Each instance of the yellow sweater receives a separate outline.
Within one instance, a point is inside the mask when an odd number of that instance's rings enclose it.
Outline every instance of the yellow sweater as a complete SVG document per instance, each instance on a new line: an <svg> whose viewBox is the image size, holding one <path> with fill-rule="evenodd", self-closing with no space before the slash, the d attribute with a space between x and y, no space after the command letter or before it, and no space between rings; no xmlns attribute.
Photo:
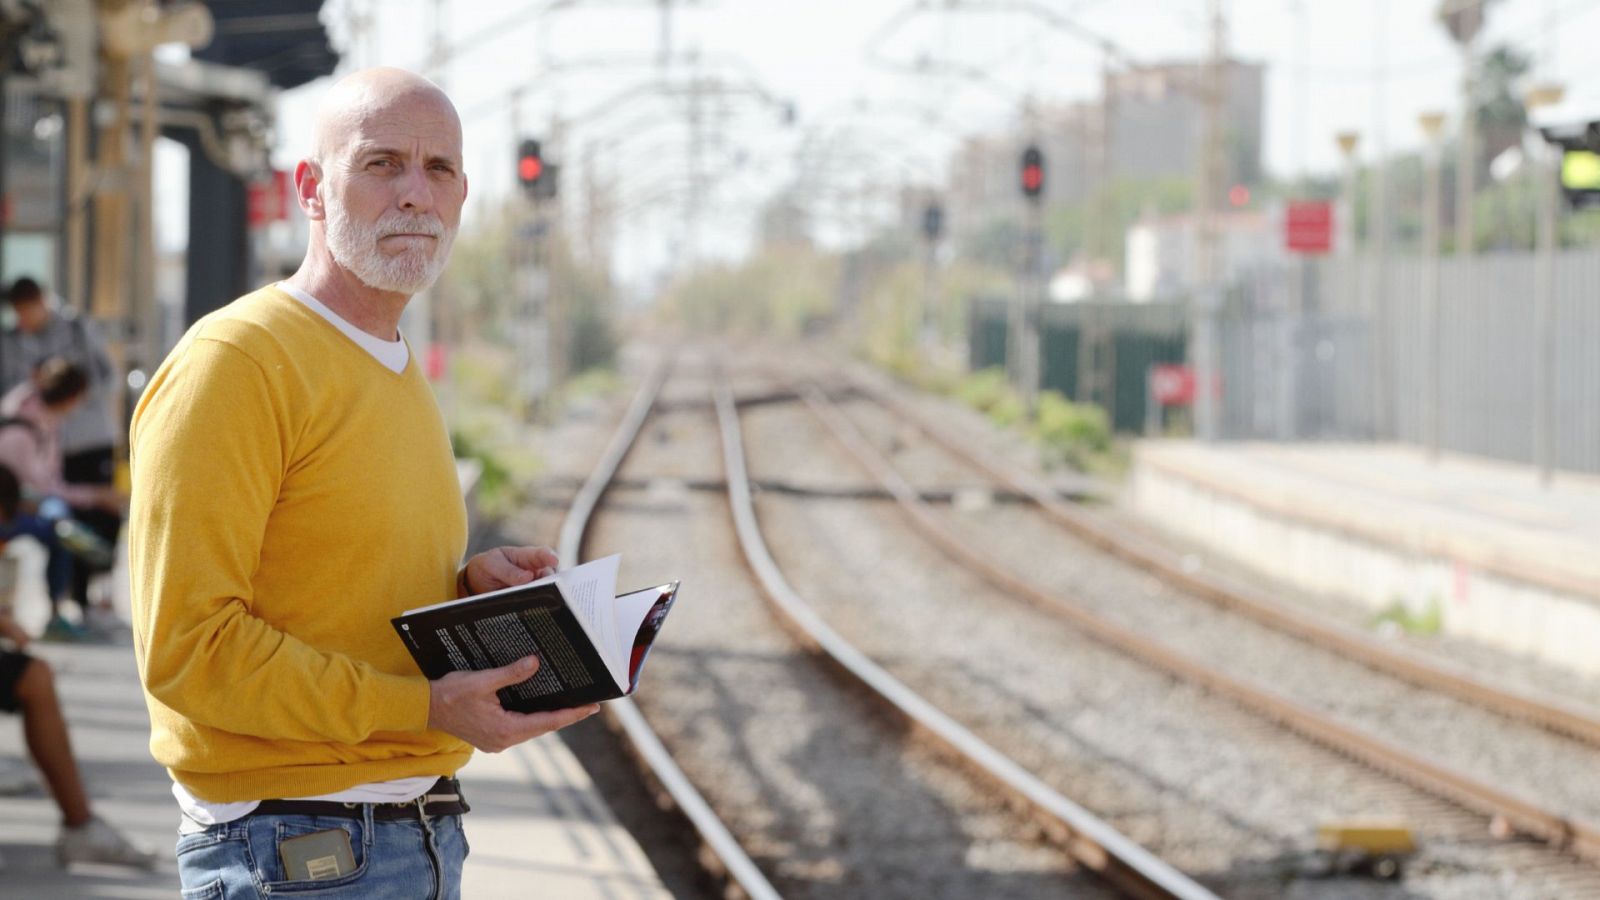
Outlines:
<svg viewBox="0 0 1600 900"><path fill-rule="evenodd" d="M402 610L454 597L454 578L466 544L466 522L449 440L435 400L415 361L396 375L314 312L274 287L256 291L195 323L158 370L136 408L131 431L133 487L129 534L135 650L152 723L151 754L195 795L211 803L324 794L363 783L411 776L452 774L468 759L470 747L448 734L426 730L429 688L388 621Z"/></svg>

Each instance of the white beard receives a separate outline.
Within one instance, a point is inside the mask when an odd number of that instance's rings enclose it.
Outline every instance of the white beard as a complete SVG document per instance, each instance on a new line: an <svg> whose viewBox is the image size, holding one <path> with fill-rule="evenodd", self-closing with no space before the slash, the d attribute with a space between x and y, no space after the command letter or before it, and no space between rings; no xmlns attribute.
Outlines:
<svg viewBox="0 0 1600 900"><path fill-rule="evenodd" d="M334 260L368 286L377 290L413 295L429 287L439 276L448 258L455 234L455 229L446 229L437 217L430 215L412 215L391 211L373 224L356 221L345 214L342 206L330 203L327 207L326 240L328 249ZM378 245L381 238L398 233L425 234L435 236L430 246L412 246L392 255L384 253Z"/></svg>

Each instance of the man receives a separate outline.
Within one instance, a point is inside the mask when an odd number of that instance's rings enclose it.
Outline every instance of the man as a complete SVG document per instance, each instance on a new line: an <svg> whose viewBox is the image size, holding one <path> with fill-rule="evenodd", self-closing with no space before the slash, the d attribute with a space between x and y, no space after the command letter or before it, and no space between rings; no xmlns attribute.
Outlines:
<svg viewBox="0 0 1600 900"><path fill-rule="evenodd" d="M154 855L135 846L103 820L93 814L72 750L67 727L55 690L53 673L46 663L23 652L29 644L29 636L6 611L0 610L0 636L11 642L12 648L0 648L0 711L21 714L27 751L43 776L63 818L56 842L57 857L62 866L83 862L123 864L147 868L154 864ZM0 516L8 522L17 515L20 497L19 483L9 468L0 464Z"/></svg>
<svg viewBox="0 0 1600 900"><path fill-rule="evenodd" d="M527 582L552 570L557 559L545 548L497 548L459 564L466 544L465 514L444 422L397 324L409 297L432 282L446 261L467 191L458 115L441 90L418 76L392 68L353 73L333 86L317 111L312 155L294 169L298 201L310 221L309 247L301 268L287 281L248 295L195 323L156 373L136 409L132 430L133 491L129 542L137 657L152 721L152 754L169 769L183 814L177 851L183 888L242 897L307 889L329 897L457 898L464 855L459 787L450 780L475 747L492 752L574 723L597 706L527 715L504 711L495 691L533 676L538 659L426 681L388 622L406 608Z"/></svg>
<svg viewBox="0 0 1600 900"><path fill-rule="evenodd" d="M109 490L114 480L114 445L117 437L110 406L115 381L113 367L100 335L87 319L76 314L55 312L39 282L24 276L14 282L7 294L15 319L15 328L0 336L0 392L9 391L28 380L38 366L51 357L61 357L81 368L89 379L85 401L61 425L62 474L66 482ZM115 547L122 524L121 504L73 504L73 518L89 527L102 540ZM81 623L90 622L89 586L92 576L106 568L97 568L82 558L70 560L71 597L79 607Z"/></svg>

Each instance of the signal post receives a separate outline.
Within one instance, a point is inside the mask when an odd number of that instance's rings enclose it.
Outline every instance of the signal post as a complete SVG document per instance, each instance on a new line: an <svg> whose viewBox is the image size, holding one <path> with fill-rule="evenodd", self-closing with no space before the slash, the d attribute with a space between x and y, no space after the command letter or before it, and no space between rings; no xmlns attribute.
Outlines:
<svg viewBox="0 0 1600 900"><path fill-rule="evenodd" d="M1036 412L1040 375L1040 322L1046 285L1043 269L1043 241L1042 204L1045 173L1043 153L1030 143L1021 154L1020 183L1026 213L1022 270L1012 316L1011 351L1007 356L1013 379L1027 415L1031 417Z"/></svg>
<svg viewBox="0 0 1600 900"><path fill-rule="evenodd" d="M516 179L525 202L514 201L510 252L514 287L520 310L512 325L515 350L517 391L523 415L531 415L537 403L553 387L561 372L559 331L551 296L546 240L549 223L544 215L543 202L555 196L556 168L546 161L540 140L525 137L517 144Z"/></svg>

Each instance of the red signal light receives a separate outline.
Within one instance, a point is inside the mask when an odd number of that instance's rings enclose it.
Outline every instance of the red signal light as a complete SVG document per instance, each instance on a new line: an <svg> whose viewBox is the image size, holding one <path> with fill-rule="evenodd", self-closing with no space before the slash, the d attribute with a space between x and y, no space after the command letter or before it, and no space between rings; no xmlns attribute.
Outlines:
<svg viewBox="0 0 1600 900"><path fill-rule="evenodd" d="M542 173L543 165L540 159L535 156L524 156L519 159L518 166L518 175L520 180L524 182L536 181Z"/></svg>
<svg viewBox="0 0 1600 900"><path fill-rule="evenodd" d="M524 192L530 196L534 196L546 173L546 166L542 157L542 148L540 142L534 139L524 139L518 144L517 163L517 178Z"/></svg>
<svg viewBox="0 0 1600 900"><path fill-rule="evenodd" d="M1031 144L1024 149L1021 159L1021 185L1024 196L1030 201L1037 202L1041 199L1045 175L1043 153L1035 146Z"/></svg>

